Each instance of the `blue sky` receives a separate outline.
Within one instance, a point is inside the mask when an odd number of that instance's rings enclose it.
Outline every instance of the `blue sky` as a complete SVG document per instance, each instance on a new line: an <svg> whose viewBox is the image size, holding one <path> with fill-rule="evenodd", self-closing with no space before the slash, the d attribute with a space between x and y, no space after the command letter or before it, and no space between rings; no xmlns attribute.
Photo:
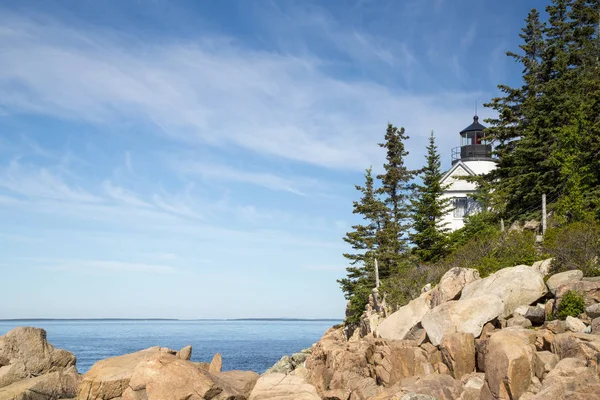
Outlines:
<svg viewBox="0 0 600 400"><path fill-rule="evenodd" d="M503 54L518 44L518 32L529 8L545 6L540 1L420 0L392 1L237 1L93 0L51 1L4 0L0 7L0 271L2 278L0 318L155 317L188 318L278 317L343 318L345 302L335 280L345 274L343 235L356 220L351 211L356 194L353 185L362 182L363 170L372 164L379 171L384 157L376 142L381 141L388 121L408 129L409 166L421 166L427 134L435 130L446 167L460 130L470 124L476 100L481 104L496 93L496 83L518 83L519 68ZM480 106L480 116L491 115Z"/></svg>

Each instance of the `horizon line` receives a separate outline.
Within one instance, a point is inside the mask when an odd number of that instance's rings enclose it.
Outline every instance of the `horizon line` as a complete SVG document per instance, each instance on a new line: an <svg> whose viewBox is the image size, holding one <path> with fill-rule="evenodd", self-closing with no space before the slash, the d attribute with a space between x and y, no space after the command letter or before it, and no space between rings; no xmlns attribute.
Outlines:
<svg viewBox="0 0 600 400"><path fill-rule="evenodd" d="M188 319L176 318L112 318L109 317L105 318L10 318L4 319L0 318L0 322L32 321L343 321L343 318L276 318L260 318L262 317L254 318L253 317L247 318L192 318Z"/></svg>

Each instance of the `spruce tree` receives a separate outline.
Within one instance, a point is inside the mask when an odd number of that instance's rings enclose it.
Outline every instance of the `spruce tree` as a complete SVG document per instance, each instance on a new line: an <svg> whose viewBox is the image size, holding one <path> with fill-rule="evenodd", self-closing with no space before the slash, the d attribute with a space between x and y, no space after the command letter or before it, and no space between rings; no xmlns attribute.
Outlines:
<svg viewBox="0 0 600 400"><path fill-rule="evenodd" d="M490 173L487 180L488 186L492 188L487 206L507 218L513 216L530 207L532 202L539 201L537 194L532 194L533 187L539 179L537 164L544 156L540 138L536 135L538 122L538 100L544 89L542 84L547 80L542 60L547 51L544 36L545 25L541 23L539 12L532 8L525 21L525 25L520 35L523 41L520 54L507 51L507 55L523 66L523 81L521 87L513 88L503 84L498 87L505 95L493 99L487 106L498 112L498 117L485 120L491 125L486 132L496 143L495 152L499 159L498 168ZM531 146L528 142L535 142Z"/></svg>
<svg viewBox="0 0 600 400"><path fill-rule="evenodd" d="M405 163L405 157L409 154L404 143L409 138L405 133L404 128L398 128L388 123L384 142L378 145L386 150L386 163L384 163L384 173L376 176L381 182L381 186L376 192L383 197L386 210L383 216L382 228L378 233L378 239L381 245L380 263L381 267L380 272L383 279L403 267L405 258L409 251L409 231L411 227L411 218L410 205L414 190L412 182L416 172L408 169Z"/></svg>
<svg viewBox="0 0 600 400"><path fill-rule="evenodd" d="M541 195L545 194L552 201L559 199L558 213L576 219L585 214L584 209L600 208L600 116L600 47L598 31L600 0L552 0L546 11L548 15L547 23L541 25L539 16L535 10L531 11L522 34L521 54L508 53L524 66L522 86L516 89L500 86L505 95L492 100L489 105L498 112L498 118L487 121L491 124L489 132L497 142L496 152L500 158L499 168L488 175L486 183L490 184L494 208L506 218L513 219L532 209L539 209Z"/></svg>
<svg viewBox="0 0 600 400"><path fill-rule="evenodd" d="M448 243L447 235L449 230L442 221L449 208L451 199L443 197L443 192L448 187L441 184L442 177L440 156L435 141L433 130L429 138L429 143L427 147L426 164L421 171L422 177L422 184L416 186L416 195L412 202L413 233L411 237L414 246L413 252L422 262L435 262L446 254Z"/></svg>
<svg viewBox="0 0 600 400"><path fill-rule="evenodd" d="M372 174L372 167L365 171L365 186L355 185L356 189L361 193L361 198L353 203L353 213L362 216L364 223L352 226L352 231L347 233L343 239L345 242L349 243L355 252L342 254L349 261L351 265L347 267L347 276L338 281L349 303L348 313L346 322L350 324L357 322L367 303L369 295L375 286L374 267L374 262L380 247L377 233L383 228L383 215L385 211L385 206L376 196Z"/></svg>

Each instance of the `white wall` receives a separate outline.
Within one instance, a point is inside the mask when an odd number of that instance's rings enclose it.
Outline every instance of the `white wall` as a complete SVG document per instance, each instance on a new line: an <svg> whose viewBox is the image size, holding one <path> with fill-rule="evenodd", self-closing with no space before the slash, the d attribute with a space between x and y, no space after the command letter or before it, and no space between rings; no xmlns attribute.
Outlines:
<svg viewBox="0 0 600 400"><path fill-rule="evenodd" d="M474 193L477 187L476 183L468 182L459 178L462 176L471 176L460 164L457 168L443 183L447 185L450 185L442 197L445 198L453 198L468 197L468 195ZM486 174L496 168L496 163L492 161L467 161L462 163L468 167L473 172L477 175ZM464 225L464 218L454 218L454 208L451 204L449 211L443 218L443 222L448 224L445 226L452 231L462 228Z"/></svg>
<svg viewBox="0 0 600 400"><path fill-rule="evenodd" d="M444 217L442 222L447 224L444 226L452 231L462 228L464 225L464 218L454 218L454 207L451 205L448 213ZM474 192L474 190L469 191L465 191L447 192L441 198L447 198L466 197L470 194Z"/></svg>
<svg viewBox="0 0 600 400"><path fill-rule="evenodd" d="M486 174L493 170L497 168L497 163L493 161L463 161L463 163L477 175Z"/></svg>

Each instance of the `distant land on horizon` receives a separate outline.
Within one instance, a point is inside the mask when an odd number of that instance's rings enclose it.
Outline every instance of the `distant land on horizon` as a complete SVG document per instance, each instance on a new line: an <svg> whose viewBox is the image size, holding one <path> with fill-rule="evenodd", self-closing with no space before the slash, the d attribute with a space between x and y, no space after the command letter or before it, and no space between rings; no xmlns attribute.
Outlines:
<svg viewBox="0 0 600 400"><path fill-rule="evenodd" d="M221 318L223 319L215 318L210 318L186 319L164 318L18 318L14 319L0 319L0 322L38 321L283 321L281 322L290 321L341 321L344 319L336 318L317 318L313 319L309 318Z"/></svg>

